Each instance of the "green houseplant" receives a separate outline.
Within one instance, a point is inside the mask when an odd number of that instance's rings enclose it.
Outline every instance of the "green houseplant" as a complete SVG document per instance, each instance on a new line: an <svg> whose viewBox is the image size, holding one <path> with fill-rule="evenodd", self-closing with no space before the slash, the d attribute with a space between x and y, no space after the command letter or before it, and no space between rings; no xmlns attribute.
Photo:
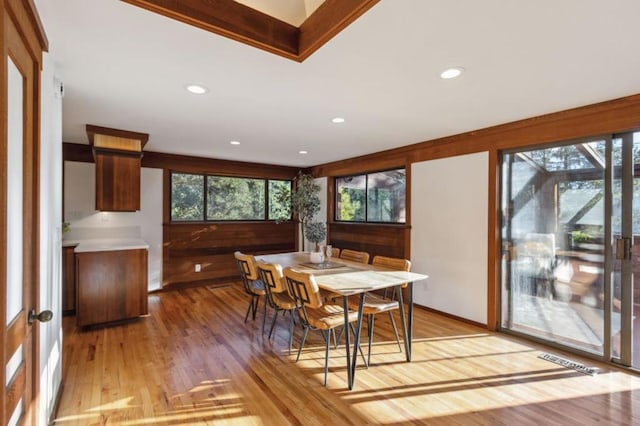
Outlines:
<svg viewBox="0 0 640 426"><path fill-rule="evenodd" d="M322 222L309 222L304 225L307 240L315 244L314 248L317 252L319 249L319 243L325 239L326 235L326 225Z"/></svg>
<svg viewBox="0 0 640 426"><path fill-rule="evenodd" d="M297 176L294 180L293 188L278 188L274 196L275 205L279 207L274 211L275 219L277 223L290 220L296 221L299 225L304 248L306 225L311 222L314 215L319 212L321 203L319 195L320 187L315 181L312 175L299 172ZM322 223L325 235L326 229ZM317 241L323 241L324 236ZM316 228L311 232L317 232Z"/></svg>

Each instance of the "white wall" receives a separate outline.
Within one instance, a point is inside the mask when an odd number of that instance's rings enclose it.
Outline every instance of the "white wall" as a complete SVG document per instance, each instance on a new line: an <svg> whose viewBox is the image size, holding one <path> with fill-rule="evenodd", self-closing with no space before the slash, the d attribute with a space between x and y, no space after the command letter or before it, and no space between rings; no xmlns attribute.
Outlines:
<svg viewBox="0 0 640 426"><path fill-rule="evenodd" d="M163 173L161 169L141 168L141 210L136 212L99 212L95 210L95 163L86 163L65 161L65 192L64 196L65 220L70 222L71 230L65 236L65 240L78 240L98 238L141 238L149 244L149 271L148 280L149 290L161 289L162 279L162 225Z"/></svg>
<svg viewBox="0 0 640 426"><path fill-rule="evenodd" d="M37 409L40 424L46 425L53 411L56 398L60 388L62 373L61 359L62 343L61 266L62 178L62 104L59 90L60 82L55 77L55 66L50 56L45 53L43 57L41 108L41 153L40 176L40 225L39 262L40 268L39 311L48 309L54 313L52 320L46 323L39 323L40 340L39 345L40 364L38 368L40 383L40 396Z"/></svg>
<svg viewBox="0 0 640 426"><path fill-rule="evenodd" d="M418 304L484 324L487 322L487 286L488 190L488 153L478 153L412 164L411 175L411 209L412 233L411 238L412 270L429 275L429 280L414 285L414 300Z"/></svg>

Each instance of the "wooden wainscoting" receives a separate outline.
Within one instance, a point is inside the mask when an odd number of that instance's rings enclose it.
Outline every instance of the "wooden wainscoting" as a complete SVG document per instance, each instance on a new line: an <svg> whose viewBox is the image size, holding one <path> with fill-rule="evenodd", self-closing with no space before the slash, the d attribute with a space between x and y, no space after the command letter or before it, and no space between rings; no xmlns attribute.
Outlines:
<svg viewBox="0 0 640 426"><path fill-rule="evenodd" d="M410 228L408 225L386 224L375 224L369 223L365 224L337 222L333 222L329 224L329 242L335 247L342 249L351 249L361 251L367 251L370 255L370 259L377 255L402 258L409 258L410 254L407 247Z"/></svg>
<svg viewBox="0 0 640 426"><path fill-rule="evenodd" d="M253 254L262 254L295 251L295 227L293 222L277 224L273 222L229 222L227 223L167 223L163 225L163 287L181 285L199 281L222 282L239 279L238 271L233 255L236 250ZM201 272L195 272L195 264L201 264Z"/></svg>

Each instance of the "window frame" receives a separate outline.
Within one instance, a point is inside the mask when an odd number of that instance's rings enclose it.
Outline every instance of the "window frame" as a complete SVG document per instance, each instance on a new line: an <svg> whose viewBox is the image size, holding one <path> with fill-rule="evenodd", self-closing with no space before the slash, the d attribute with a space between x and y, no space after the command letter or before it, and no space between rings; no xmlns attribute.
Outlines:
<svg viewBox="0 0 640 426"><path fill-rule="evenodd" d="M288 182L290 187L293 188L293 180L282 178L272 178L245 176L227 175L208 173L185 172L172 169L169 173L169 186L168 191L169 195L168 212L169 222L173 224L221 223L260 222L275 222L275 219L269 219L270 205L269 183L272 181L277 182ZM208 219L208 181L209 177L217 177L246 180L256 180L264 182L264 214L262 219ZM172 214L173 202L173 174L184 175L203 176L203 184L202 188L203 192L202 203L203 219L192 220L188 219L175 219Z"/></svg>
<svg viewBox="0 0 640 426"><path fill-rule="evenodd" d="M344 224L365 224L388 225L406 225L406 211L407 207L406 203L407 193L407 183L406 179L407 173L407 169L404 167L395 167L386 169L370 171L363 173L335 176L333 180L334 194L334 199L333 218L334 222ZM398 171L403 169L405 177L405 201L404 205L405 211L405 219L403 222L393 221L376 221L368 220L369 210L369 175L394 171ZM364 176L365 184L365 203L364 220L345 220L337 219L339 204L338 197L340 194L338 190L338 180L351 177L354 178Z"/></svg>

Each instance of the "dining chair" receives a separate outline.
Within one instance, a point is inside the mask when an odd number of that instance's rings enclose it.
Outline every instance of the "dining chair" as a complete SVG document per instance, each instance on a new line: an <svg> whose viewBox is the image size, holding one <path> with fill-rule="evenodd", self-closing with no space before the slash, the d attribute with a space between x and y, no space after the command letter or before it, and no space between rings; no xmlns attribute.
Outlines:
<svg viewBox="0 0 640 426"><path fill-rule="evenodd" d="M308 334L309 330L320 331L325 342L325 360L324 385L327 385L329 349L331 331L345 324L345 319L343 307L339 305L325 303L322 298L315 277L311 274L298 271L290 267L285 267L282 272L296 303L297 312L303 326L304 331L298 351L296 361L298 361ZM357 312L348 312L349 325L353 333L355 333L352 323L357 321Z"/></svg>
<svg viewBox="0 0 640 426"><path fill-rule="evenodd" d="M285 284L282 271L282 266L278 264L258 262L256 265L258 270L259 275L267 294L267 301L274 311L273 319L270 328L268 336L270 340L277 320L278 313L282 312L284 317L288 312L289 316L289 354L291 354L292 345L294 330L294 313L296 309L295 301L288 291L288 286Z"/></svg>
<svg viewBox="0 0 640 426"><path fill-rule="evenodd" d="M359 251L348 249L342 249L340 253L340 259L348 260L361 263L367 264L369 261L369 257L370 257L369 253L363 251Z"/></svg>
<svg viewBox="0 0 640 426"><path fill-rule="evenodd" d="M363 316L366 316L368 329L368 347L367 364L370 364L371 348L373 339L375 315L381 313L388 312L399 349L402 351L398 332L393 315L393 311L399 310L399 304L403 302L400 296L400 301L389 299L372 292L367 292L365 296L363 308ZM411 266L411 262L406 259L381 256L375 256L372 261L372 265L393 270L410 271ZM400 292L409 285L405 283L395 288ZM405 319L401 318L402 322Z"/></svg>
<svg viewBox="0 0 640 426"><path fill-rule="evenodd" d="M250 297L249 305L246 312L244 321L246 322L250 313L252 313L253 320L255 320L257 311L259 305L260 297L264 297L262 332L264 335L265 319L266 319L267 295L263 282L259 279L254 256L235 251L234 256L238 266L245 291Z"/></svg>

